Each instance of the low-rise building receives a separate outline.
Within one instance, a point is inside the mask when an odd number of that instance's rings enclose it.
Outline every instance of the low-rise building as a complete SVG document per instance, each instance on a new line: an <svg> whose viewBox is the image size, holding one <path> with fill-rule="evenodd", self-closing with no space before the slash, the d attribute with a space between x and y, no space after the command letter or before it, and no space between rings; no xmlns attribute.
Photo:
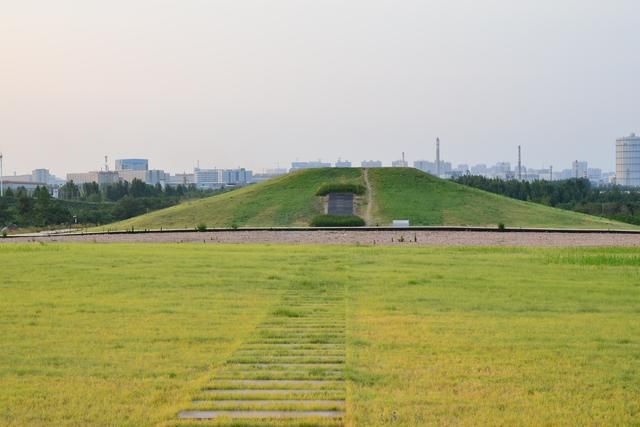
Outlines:
<svg viewBox="0 0 640 427"><path fill-rule="evenodd" d="M220 169L205 169L195 168L194 171L194 178L195 184L198 188L203 189L208 189L221 188L224 184L224 170Z"/></svg>
<svg viewBox="0 0 640 427"><path fill-rule="evenodd" d="M571 178L588 178L588 162L584 161L577 161L577 160L572 163L572 167Z"/></svg>
<svg viewBox="0 0 640 427"><path fill-rule="evenodd" d="M252 175L252 182L261 182L280 176L284 175L288 173L286 169L275 168L277 169L267 169L262 173Z"/></svg>
<svg viewBox="0 0 640 427"><path fill-rule="evenodd" d="M352 167L352 163L351 162L347 160L343 160L339 159L335 164L335 167L340 168L348 168Z"/></svg>
<svg viewBox="0 0 640 427"><path fill-rule="evenodd" d="M425 160L418 160L413 163L414 168L415 168L427 173L434 174L436 173L436 163L434 162L429 161Z"/></svg>
<svg viewBox="0 0 640 427"><path fill-rule="evenodd" d="M93 171L92 172L78 173L71 173L67 174L67 182L73 181L77 185L81 185L85 183L92 183L94 182L100 185L109 185L117 183L120 179L117 171Z"/></svg>
<svg viewBox="0 0 640 427"><path fill-rule="evenodd" d="M135 179L147 183L147 170L137 170L129 169L127 170L121 170L117 171L118 176L120 181L126 181L130 183Z"/></svg>
<svg viewBox="0 0 640 427"><path fill-rule="evenodd" d="M184 186L189 186L195 184L195 174L181 173L183 174L177 174L170 177L166 185L177 186L181 185Z"/></svg>
<svg viewBox="0 0 640 427"><path fill-rule="evenodd" d="M361 167L366 168L379 168L383 166L381 161L377 160L367 160L361 162Z"/></svg>
<svg viewBox="0 0 640 427"><path fill-rule="evenodd" d="M117 159L115 162L115 167L116 171L147 171L149 168L148 163L149 163L147 159Z"/></svg>
<svg viewBox="0 0 640 427"><path fill-rule="evenodd" d="M146 171L146 183L150 185L155 185L160 184L164 188L170 179L170 175L163 170L153 169L155 170L150 170Z"/></svg>
<svg viewBox="0 0 640 427"><path fill-rule="evenodd" d="M28 194L32 194L37 188L41 187L45 187L49 188L49 192L52 193L52 188L45 183L28 180L25 181L21 180L10 179L6 180L3 177L3 187L4 191L10 189L15 192L20 189L24 189Z"/></svg>
<svg viewBox="0 0 640 427"><path fill-rule="evenodd" d="M237 169L230 169L224 170L223 181L223 185L231 185L235 186L240 185L245 185L253 182L252 175L252 171L242 168Z"/></svg>
<svg viewBox="0 0 640 427"><path fill-rule="evenodd" d="M196 168L194 171L194 178L196 186L201 189L216 189L228 186L237 186L249 184L253 181L252 176L252 172L243 168L233 169L202 169Z"/></svg>
<svg viewBox="0 0 640 427"><path fill-rule="evenodd" d="M488 173L488 168L486 164L478 164L473 166L469 169L472 175L477 175L486 176Z"/></svg>
<svg viewBox="0 0 640 427"><path fill-rule="evenodd" d="M327 168L332 166L331 163L326 163L319 161L311 161L309 162L292 162L290 171L291 170L292 171L304 169L317 168Z"/></svg>
<svg viewBox="0 0 640 427"><path fill-rule="evenodd" d="M418 160L413 163L414 168L418 169L422 171L436 176L438 172L436 162L432 162L427 160ZM446 178L452 176L453 169L451 163L441 160L440 163L440 176ZM466 170L464 171L459 171L465 174Z"/></svg>

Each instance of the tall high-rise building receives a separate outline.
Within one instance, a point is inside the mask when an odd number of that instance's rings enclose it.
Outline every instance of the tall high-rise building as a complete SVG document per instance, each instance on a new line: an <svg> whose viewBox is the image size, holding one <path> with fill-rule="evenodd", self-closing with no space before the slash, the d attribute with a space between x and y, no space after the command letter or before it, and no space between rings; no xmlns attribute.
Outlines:
<svg viewBox="0 0 640 427"><path fill-rule="evenodd" d="M640 137L632 133L630 136L617 139L616 144L616 183L623 186L640 186Z"/></svg>

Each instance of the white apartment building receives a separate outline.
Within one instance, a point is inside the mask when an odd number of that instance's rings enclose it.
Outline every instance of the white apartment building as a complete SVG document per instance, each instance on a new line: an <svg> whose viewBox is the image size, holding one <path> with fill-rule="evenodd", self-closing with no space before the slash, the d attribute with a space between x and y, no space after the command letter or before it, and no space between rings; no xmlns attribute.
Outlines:
<svg viewBox="0 0 640 427"><path fill-rule="evenodd" d="M629 136L620 138L616 140L616 184L624 186L640 186L640 137L633 133Z"/></svg>

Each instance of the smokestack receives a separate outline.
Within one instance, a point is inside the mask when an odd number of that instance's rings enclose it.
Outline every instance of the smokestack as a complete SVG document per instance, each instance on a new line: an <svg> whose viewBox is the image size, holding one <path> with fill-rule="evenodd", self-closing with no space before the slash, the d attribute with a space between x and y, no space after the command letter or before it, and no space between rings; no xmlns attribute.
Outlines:
<svg viewBox="0 0 640 427"><path fill-rule="evenodd" d="M3 197L4 195L4 191L3 172L3 156L1 152L0 154L0 197Z"/></svg>
<svg viewBox="0 0 640 427"><path fill-rule="evenodd" d="M440 167L440 143L439 136L436 141L436 176L440 177L441 172Z"/></svg>
<svg viewBox="0 0 640 427"><path fill-rule="evenodd" d="M521 147L519 144L518 149L518 180L522 180L522 174L521 155Z"/></svg>
<svg viewBox="0 0 640 427"><path fill-rule="evenodd" d="M105 172L108 172L109 171L108 160L108 156L106 155L104 156L105 162Z"/></svg>
<svg viewBox="0 0 640 427"><path fill-rule="evenodd" d="M553 181L553 167L551 164L550 169L550 181Z"/></svg>
<svg viewBox="0 0 640 427"><path fill-rule="evenodd" d="M402 159L403 165L404 167L405 159L405 154L406 153L402 152Z"/></svg>

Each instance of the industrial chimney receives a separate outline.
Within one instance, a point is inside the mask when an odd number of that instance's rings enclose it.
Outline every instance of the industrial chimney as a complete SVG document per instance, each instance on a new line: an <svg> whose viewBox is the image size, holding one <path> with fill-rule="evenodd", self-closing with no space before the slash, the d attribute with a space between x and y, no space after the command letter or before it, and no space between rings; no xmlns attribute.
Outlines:
<svg viewBox="0 0 640 427"><path fill-rule="evenodd" d="M522 172L521 155L521 147L522 146L518 145L518 180L522 180Z"/></svg>
<svg viewBox="0 0 640 427"><path fill-rule="evenodd" d="M440 143L439 136L436 140L436 176L440 177L441 173L440 162Z"/></svg>

